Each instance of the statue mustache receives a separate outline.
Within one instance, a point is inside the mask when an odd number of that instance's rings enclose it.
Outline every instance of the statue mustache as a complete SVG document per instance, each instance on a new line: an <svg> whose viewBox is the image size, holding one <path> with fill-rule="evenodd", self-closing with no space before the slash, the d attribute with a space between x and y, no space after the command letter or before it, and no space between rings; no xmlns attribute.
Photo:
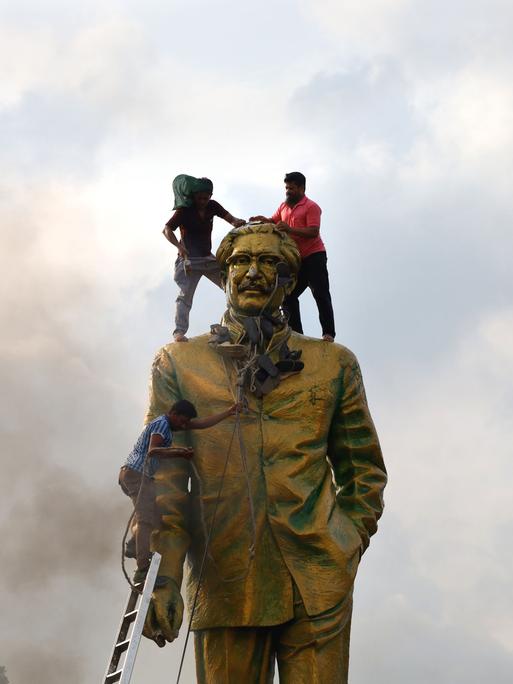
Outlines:
<svg viewBox="0 0 513 684"><path fill-rule="evenodd" d="M261 284L254 283L250 281L244 281L238 286L238 291L241 292L248 290L257 290L263 293L267 294L272 292L274 288Z"/></svg>

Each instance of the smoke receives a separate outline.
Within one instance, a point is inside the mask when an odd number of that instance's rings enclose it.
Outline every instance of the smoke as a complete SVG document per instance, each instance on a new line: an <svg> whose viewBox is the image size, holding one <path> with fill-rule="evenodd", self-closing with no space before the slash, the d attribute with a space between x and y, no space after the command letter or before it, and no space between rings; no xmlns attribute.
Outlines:
<svg viewBox="0 0 513 684"><path fill-rule="evenodd" d="M14 480L12 464L8 469L7 483L15 482L18 494L8 507L7 515L0 526L0 535L3 540L3 552L10 562L4 566L0 582L11 590L30 589L43 589L48 583L62 575L69 577L93 579L120 556L121 532L127 513L127 505L121 492L111 488L94 489L75 472L50 463L43 458L38 460L37 465L26 460L17 466L18 482Z"/></svg>
<svg viewBox="0 0 513 684"><path fill-rule="evenodd" d="M81 258L62 226L67 226L74 239L86 229L67 196L69 188L53 186L47 193L32 194L32 205L24 207L20 195L14 195L9 208L4 207L6 248L0 257L0 267L6 286L0 310L1 385L0 422L3 462L0 483L0 533L2 541L0 592L4 619L0 628L1 660L11 683L66 684L71 680L85 683L99 677L118 621L126 585L120 569L122 537L132 504L117 485L117 473L139 431L145 396L145 380L150 352L142 361L140 394L135 401L128 390L127 378L139 380L131 354L122 355L120 319L112 317L117 288L105 289L85 248ZM63 240L56 239L55 231L61 232Z"/></svg>
<svg viewBox="0 0 513 684"><path fill-rule="evenodd" d="M63 646L56 643L38 647L31 646L14 648L10 655L13 664L9 666L9 672L12 680L3 679L0 671L0 684L22 684L32 682L40 684L66 684L72 681L84 681L84 666L83 659L79 656L71 656L63 652Z"/></svg>

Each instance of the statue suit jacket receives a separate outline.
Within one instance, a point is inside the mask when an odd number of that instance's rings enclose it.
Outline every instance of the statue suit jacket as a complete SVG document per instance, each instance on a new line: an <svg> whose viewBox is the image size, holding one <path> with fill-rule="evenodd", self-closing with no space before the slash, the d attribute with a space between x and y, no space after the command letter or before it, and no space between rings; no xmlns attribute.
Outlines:
<svg viewBox="0 0 513 684"><path fill-rule="evenodd" d="M162 528L153 535L153 547L163 555L160 574L173 577L180 587L184 563L187 557L187 593L190 607L195 594L207 536L212 527L193 623L194 630L222 626L262 626L282 623L293 617L293 582L297 587L309 616L329 610L351 592L360 558L375 530L383 507L382 492L386 482L386 473L376 432L367 405L360 371L356 358L347 348L291 333L289 349L302 349L303 372L284 378L279 386L261 400L248 391L249 413L240 416L240 434L235 430L236 420L232 416L212 428L181 433L194 450L192 464L184 459L163 460L156 474L157 502L162 514ZM147 421L167 411L176 400L184 398L194 402L200 417L227 409L233 403L236 377L231 360L224 362L219 353L208 345L209 335L202 335L184 343L173 343L159 350L153 366Z"/></svg>

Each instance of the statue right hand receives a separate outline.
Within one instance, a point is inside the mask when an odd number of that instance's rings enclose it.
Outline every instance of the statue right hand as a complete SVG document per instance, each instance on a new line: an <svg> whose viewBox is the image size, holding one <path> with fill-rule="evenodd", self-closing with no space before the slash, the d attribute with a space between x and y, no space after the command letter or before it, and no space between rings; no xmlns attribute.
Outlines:
<svg viewBox="0 0 513 684"><path fill-rule="evenodd" d="M166 585L155 588L152 597L146 618L143 631L143 635L150 639L154 640L160 646L165 645L159 642L163 637L168 642L172 642L178 635L180 627L182 623L184 607L183 600L176 582L172 578L167 578Z"/></svg>

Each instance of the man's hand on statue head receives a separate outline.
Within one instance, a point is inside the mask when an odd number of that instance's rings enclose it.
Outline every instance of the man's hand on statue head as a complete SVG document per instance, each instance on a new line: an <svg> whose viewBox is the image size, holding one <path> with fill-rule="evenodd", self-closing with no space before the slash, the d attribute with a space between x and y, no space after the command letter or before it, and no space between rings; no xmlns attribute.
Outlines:
<svg viewBox="0 0 513 684"><path fill-rule="evenodd" d="M184 607L183 600L176 582L170 578L157 578L157 584L159 580L166 580L164 586L156 587L153 593L144 626L143 635L150 639L154 640L159 646L164 645L160 643L162 636L168 643L173 641L177 638L182 623Z"/></svg>
<svg viewBox="0 0 513 684"><path fill-rule="evenodd" d="M282 221L281 221L276 224L276 228L281 231L287 233L291 232L290 231L290 227L286 222Z"/></svg>
<svg viewBox="0 0 513 684"><path fill-rule="evenodd" d="M246 224L246 221L242 219L235 219L232 225L236 228L238 228Z"/></svg>

